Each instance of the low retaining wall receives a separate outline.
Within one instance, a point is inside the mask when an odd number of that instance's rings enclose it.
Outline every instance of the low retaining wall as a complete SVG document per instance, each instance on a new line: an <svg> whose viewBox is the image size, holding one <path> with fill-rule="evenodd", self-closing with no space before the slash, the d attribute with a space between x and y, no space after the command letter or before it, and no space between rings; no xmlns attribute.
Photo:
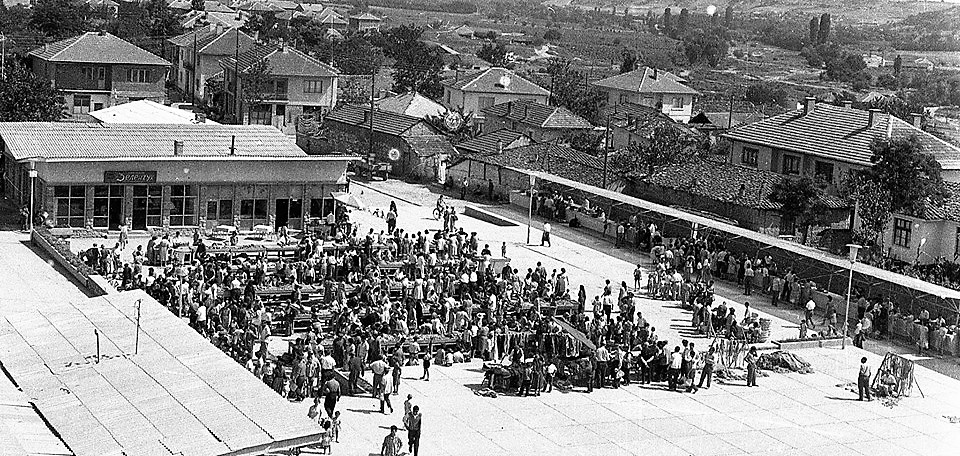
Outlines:
<svg viewBox="0 0 960 456"><path fill-rule="evenodd" d="M89 292L95 296L100 296L118 292L107 279L97 274L88 272L89 268L82 264L82 260L70 251L68 244L64 241L64 245L56 246L45 235L37 230L31 231L31 242L42 250L51 258L67 271L67 273L85 287Z"/></svg>
<svg viewBox="0 0 960 456"><path fill-rule="evenodd" d="M779 341L772 341L780 350L803 349L808 348L831 347L840 347L843 343L841 338L828 338L824 339L793 340ZM850 343L852 346L852 341Z"/></svg>
<svg viewBox="0 0 960 456"><path fill-rule="evenodd" d="M464 210L463 215L467 216L502 227L511 226L518 226L516 223L492 213L476 207L467 205Z"/></svg>

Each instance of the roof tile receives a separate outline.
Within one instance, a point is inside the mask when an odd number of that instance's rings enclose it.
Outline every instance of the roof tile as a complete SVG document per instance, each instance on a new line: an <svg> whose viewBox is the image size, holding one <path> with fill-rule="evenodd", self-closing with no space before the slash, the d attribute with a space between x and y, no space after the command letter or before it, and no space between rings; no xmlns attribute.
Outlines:
<svg viewBox="0 0 960 456"><path fill-rule="evenodd" d="M698 95L697 91L683 84L685 80L667 71L644 67L631 71L594 82L594 86L641 93L657 93Z"/></svg>
<svg viewBox="0 0 960 456"><path fill-rule="evenodd" d="M563 107L554 107L527 100L515 100L486 108L482 111L485 116L497 117L522 123L540 128L567 129L593 129L592 125L586 120Z"/></svg>
<svg viewBox="0 0 960 456"><path fill-rule="evenodd" d="M374 131L394 136L401 136L416 125L420 123L427 124L424 120L419 118L380 110L374 111ZM343 124L355 126L365 126L369 125L369 121L366 116L370 108L351 105L340 105L326 116L325 121L336 122Z"/></svg>
<svg viewBox="0 0 960 456"><path fill-rule="evenodd" d="M519 76L510 70L498 67L494 67L465 75L455 80L446 80L443 84L449 87L468 92L497 93L511 93L533 95L549 95L549 91ZM510 81L508 85L502 85L500 80L505 77Z"/></svg>
<svg viewBox="0 0 960 456"><path fill-rule="evenodd" d="M169 62L153 54L109 33L87 32L81 35L56 42L30 51L28 55L47 61L60 62L119 64L150 65L167 66L171 65Z"/></svg>

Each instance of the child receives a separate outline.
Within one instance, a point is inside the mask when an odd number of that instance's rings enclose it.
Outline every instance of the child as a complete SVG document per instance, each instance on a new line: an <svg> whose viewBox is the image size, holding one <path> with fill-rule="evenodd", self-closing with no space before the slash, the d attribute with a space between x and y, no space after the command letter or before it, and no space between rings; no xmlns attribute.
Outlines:
<svg viewBox="0 0 960 456"><path fill-rule="evenodd" d="M330 432L334 442L339 443L339 433L341 425L340 416L340 411L335 411L331 424Z"/></svg>
<svg viewBox="0 0 960 456"><path fill-rule="evenodd" d="M799 338L802 339L806 339L807 337L807 332L808 328L807 326L807 322L805 318L801 318L800 327L799 332L800 330L800 334Z"/></svg>
<svg viewBox="0 0 960 456"><path fill-rule="evenodd" d="M320 449L323 454L331 454L331 424L329 420L324 420L322 426L324 430L319 446Z"/></svg>

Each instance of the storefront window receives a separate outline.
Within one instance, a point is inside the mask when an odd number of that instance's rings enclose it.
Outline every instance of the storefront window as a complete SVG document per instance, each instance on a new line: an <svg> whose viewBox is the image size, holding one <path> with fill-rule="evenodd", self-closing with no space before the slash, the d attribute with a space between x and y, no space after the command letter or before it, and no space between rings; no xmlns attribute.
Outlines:
<svg viewBox="0 0 960 456"><path fill-rule="evenodd" d="M314 198L310 200L310 211L309 215L313 218L323 217L332 211L333 203L331 199L325 198Z"/></svg>
<svg viewBox="0 0 960 456"><path fill-rule="evenodd" d="M161 210L162 198L162 186L158 185L137 185L133 187L133 229L146 229L146 227L157 227L162 226L162 214Z"/></svg>
<svg viewBox="0 0 960 456"><path fill-rule="evenodd" d="M207 220L225 222L232 224L233 214L233 200L224 199L222 200L212 200L207 202Z"/></svg>
<svg viewBox="0 0 960 456"><path fill-rule="evenodd" d="M240 218L248 220L252 219L255 220L266 220L267 216L267 199L243 199L240 204Z"/></svg>
<svg viewBox="0 0 960 456"><path fill-rule="evenodd" d="M84 207L85 201L84 186L56 186L54 190L57 210L56 215L56 222L57 226L66 227L73 227L80 228L84 227Z"/></svg>
<svg viewBox="0 0 960 456"><path fill-rule="evenodd" d="M116 230L122 222L123 210L124 187L120 185L99 185L94 187L93 224L95 228L104 228Z"/></svg>
<svg viewBox="0 0 960 456"><path fill-rule="evenodd" d="M303 211L303 207L302 200L298 199L291 199L289 205L289 219L298 219L302 218Z"/></svg>
<svg viewBox="0 0 960 456"><path fill-rule="evenodd" d="M193 186L189 185L171 185L171 201L170 226L192 226L196 225L196 192Z"/></svg>

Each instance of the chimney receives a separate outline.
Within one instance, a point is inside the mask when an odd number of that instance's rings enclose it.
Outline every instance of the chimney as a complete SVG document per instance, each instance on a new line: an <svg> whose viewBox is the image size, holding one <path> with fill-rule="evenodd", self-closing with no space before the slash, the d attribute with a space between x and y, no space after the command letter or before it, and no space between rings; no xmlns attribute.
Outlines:
<svg viewBox="0 0 960 456"><path fill-rule="evenodd" d="M279 38L278 44L281 51L282 52L286 52L286 47L283 38Z"/></svg>
<svg viewBox="0 0 960 456"><path fill-rule="evenodd" d="M507 103L507 112L506 116L509 118L511 116L512 112L513 103L512 101Z"/></svg>
<svg viewBox="0 0 960 456"><path fill-rule="evenodd" d="M363 125L366 125L370 123L370 114L371 114L369 110L364 110L363 113Z"/></svg>
<svg viewBox="0 0 960 456"><path fill-rule="evenodd" d="M746 189L745 184L741 184L739 190L739 197L742 198L745 196Z"/></svg>
<svg viewBox="0 0 960 456"><path fill-rule="evenodd" d="M634 118L633 114L627 114L627 124L629 125L634 123Z"/></svg>
<svg viewBox="0 0 960 456"><path fill-rule="evenodd" d="M503 153L503 143L502 139L498 139L497 142L498 155Z"/></svg>
<svg viewBox="0 0 960 456"><path fill-rule="evenodd" d="M921 129L922 125L923 114L921 113L912 113L910 115L911 117L911 121L912 125L918 129Z"/></svg>
<svg viewBox="0 0 960 456"><path fill-rule="evenodd" d="M174 140L174 156L181 156L183 153L183 141L178 140Z"/></svg>
<svg viewBox="0 0 960 456"><path fill-rule="evenodd" d="M816 97L807 96L804 100L803 111L804 109L804 115L807 115L815 110L816 101Z"/></svg>
<svg viewBox="0 0 960 456"><path fill-rule="evenodd" d="M879 121L880 109L876 108L872 108L868 110L869 116L868 127L873 128Z"/></svg>
<svg viewBox="0 0 960 456"><path fill-rule="evenodd" d="M659 79L658 78L658 69L656 68L653 69L653 74L652 78L655 80Z"/></svg>
<svg viewBox="0 0 960 456"><path fill-rule="evenodd" d="M523 107L523 119L526 119L528 114L528 105L525 104Z"/></svg>
<svg viewBox="0 0 960 456"><path fill-rule="evenodd" d="M230 152L230 156L235 155L235 139L236 139L235 135L231 135L231 139Z"/></svg>
<svg viewBox="0 0 960 456"><path fill-rule="evenodd" d="M843 100L841 103L842 107L847 108L852 108L853 101L851 100Z"/></svg>
<svg viewBox="0 0 960 456"><path fill-rule="evenodd" d="M214 29L217 36L218 36L223 33L223 24L222 24L218 22L214 25Z"/></svg>

